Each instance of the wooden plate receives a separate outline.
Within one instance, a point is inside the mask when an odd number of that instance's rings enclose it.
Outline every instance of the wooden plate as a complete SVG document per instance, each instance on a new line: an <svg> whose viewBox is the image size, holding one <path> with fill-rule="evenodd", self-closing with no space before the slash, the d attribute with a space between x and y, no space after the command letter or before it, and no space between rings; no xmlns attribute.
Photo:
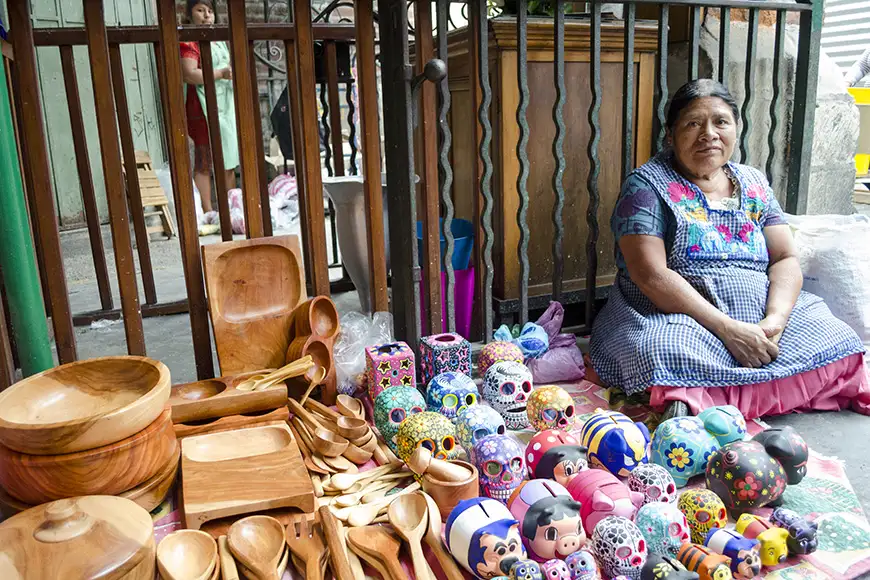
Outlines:
<svg viewBox="0 0 870 580"><path fill-rule="evenodd" d="M146 511L151 512L163 503L176 480L179 464L181 446L177 442L175 452L165 466L154 476L140 485L120 494L120 496L135 502Z"/></svg>

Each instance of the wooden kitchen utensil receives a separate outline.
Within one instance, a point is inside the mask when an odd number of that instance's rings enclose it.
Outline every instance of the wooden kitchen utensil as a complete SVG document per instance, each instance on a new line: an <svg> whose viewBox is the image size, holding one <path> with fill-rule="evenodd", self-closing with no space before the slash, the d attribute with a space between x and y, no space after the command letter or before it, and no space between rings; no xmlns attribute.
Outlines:
<svg viewBox="0 0 870 580"><path fill-rule="evenodd" d="M296 427L298 420L294 419L288 426L293 434L302 455L304 463L309 472L325 475L333 472L332 468L328 466L318 457L316 462L307 443L300 432Z"/></svg>
<svg viewBox="0 0 870 580"><path fill-rule="evenodd" d="M276 384L282 383L291 378L304 375L316 365L311 356L305 356L270 372L263 372L249 376L236 385L236 389L243 392L264 390Z"/></svg>
<svg viewBox="0 0 870 580"><path fill-rule="evenodd" d="M272 517L260 515L255 515L241 519L231 526L227 535L227 540L230 550L240 563L263 580L280 580L277 571L278 565L284 552L284 526Z"/></svg>
<svg viewBox="0 0 870 580"><path fill-rule="evenodd" d="M434 580L422 550L421 542L428 529L428 504L420 491L398 497L390 504L388 512L390 523L399 535L407 542L409 546L416 578L420 580Z"/></svg>
<svg viewBox="0 0 870 580"><path fill-rule="evenodd" d="M239 580L239 575L235 560L229 548L226 535L222 535L218 538L219 558L222 577L222 580Z"/></svg>
<svg viewBox="0 0 870 580"><path fill-rule="evenodd" d="M263 390L253 391L243 391L236 388L251 374L245 374L176 385L172 387L169 402L172 408L172 418L174 423L181 423L274 409L286 405L287 391L286 386L280 383Z"/></svg>
<svg viewBox="0 0 870 580"><path fill-rule="evenodd" d="M46 455L67 454L100 447L121 441L145 429L161 415L170 393L170 376L168 368L161 362L141 356L113 356L80 361L59 366L21 380L0 393L0 443L12 450L25 454Z"/></svg>
<svg viewBox="0 0 870 580"><path fill-rule="evenodd" d="M316 296L299 305L294 313L295 323L295 336L310 335L316 335L324 339L334 339L339 332L339 315L334 303L328 296Z"/></svg>
<svg viewBox="0 0 870 580"><path fill-rule="evenodd" d="M152 511L163 502L176 480L180 459L181 446L176 444L176 451L163 468L154 476L142 484L120 494L120 496L133 501L148 512Z"/></svg>
<svg viewBox="0 0 870 580"><path fill-rule="evenodd" d="M323 416L328 418L333 423L337 423L339 419L342 415L326 405L314 399L308 399L308 400L300 402L307 410L318 413Z"/></svg>
<svg viewBox="0 0 870 580"><path fill-rule="evenodd" d="M207 520L281 507L296 507L304 511L313 511L315 503L314 492L295 439L286 423L269 425L189 437L182 441L182 483L183 507L187 528L197 529Z"/></svg>
<svg viewBox="0 0 870 580"><path fill-rule="evenodd" d="M170 412L167 408L160 416L142 431L121 441L93 449L60 455L28 455L0 446L0 484L14 497L26 503L36 505L59 499L84 495L117 495L141 484L157 474L167 463L176 452L177 443L170 416Z"/></svg>
<svg viewBox="0 0 870 580"><path fill-rule="evenodd" d="M366 578L359 556L350 547L347 538L347 530L340 521L337 524L342 538L344 550L350 564L353 574L354 580L365 580Z"/></svg>
<svg viewBox="0 0 870 580"><path fill-rule="evenodd" d="M422 476L425 472L434 478L442 481L457 482L467 481L472 473L461 464L433 458L430 450L422 446L416 448L408 462L408 465L413 472Z"/></svg>
<svg viewBox="0 0 870 580"><path fill-rule="evenodd" d="M357 465L363 465L371 459L372 453L358 447L349 442L347 448L342 456Z"/></svg>
<svg viewBox="0 0 870 580"><path fill-rule="evenodd" d="M453 460L449 463L461 465L470 473L465 481L446 481L438 479L429 473L425 473L421 479L423 490L431 496L438 506L443 519L447 518L452 510L461 500L475 498L479 496L478 470L472 464L463 461Z"/></svg>
<svg viewBox="0 0 870 580"><path fill-rule="evenodd" d="M330 457L324 456L322 460L339 472L350 473L358 473L358 467L342 456L334 457Z"/></svg>
<svg viewBox="0 0 870 580"><path fill-rule="evenodd" d="M376 480L357 491L352 493L348 493L337 496L333 504L340 508L346 508L355 506L362 502L363 496L383 488L389 488L394 487L393 482L389 481L384 481Z"/></svg>
<svg viewBox="0 0 870 580"><path fill-rule="evenodd" d="M309 396L316 386L322 383L326 378L328 371L325 367L318 367L313 372L305 376L308 380L308 386L302 397L299 399L300 404L304 406Z"/></svg>
<svg viewBox="0 0 870 580"><path fill-rule="evenodd" d="M375 525L354 528L346 530L349 544L359 556L371 564L373 559L378 563L385 580L404 580L405 575L399 562L399 554L402 542L383 526Z"/></svg>
<svg viewBox="0 0 870 580"><path fill-rule="evenodd" d="M289 418L290 414L285 405L270 411L261 411L184 423L177 423L174 427L176 435L179 440L192 436L250 427L277 422L286 422Z"/></svg>
<svg viewBox="0 0 870 580"><path fill-rule="evenodd" d="M198 530L179 530L166 535L157 546L157 565L163 580L210 580L218 563L218 549L217 544L211 536Z"/></svg>
<svg viewBox="0 0 870 580"><path fill-rule="evenodd" d="M442 527L442 519L437 505L430 495L424 492L421 492L427 504L428 520L428 525L424 540L433 552L441 566L443 572L448 580L464 580L464 576L453 557L445 549L441 539Z"/></svg>
<svg viewBox="0 0 870 580"><path fill-rule="evenodd" d="M385 497L372 503L359 505L351 512L347 519L347 524L353 527L357 527L369 525L378 515L380 511L386 509L395 499L420 489L420 484L415 482L396 493Z"/></svg>
<svg viewBox="0 0 870 580"><path fill-rule="evenodd" d="M338 434L347 439L357 439L363 437L370 432L370 426L364 419L352 418L341 416L335 421L338 428Z"/></svg>
<svg viewBox="0 0 870 580"><path fill-rule="evenodd" d="M321 559L326 547L320 531L313 524L302 518L300 521L292 523L287 527L285 535L286 542L292 553L305 562L306 580L322 580Z"/></svg>
<svg viewBox="0 0 870 580"><path fill-rule="evenodd" d="M280 578L282 577L290 559L290 553L289 549L285 549L277 568L277 577ZM240 577L246 580L262 580L249 570L243 564L238 564L237 567Z"/></svg>
<svg viewBox="0 0 870 580"><path fill-rule="evenodd" d="M285 356L290 340L293 310L306 299L303 261L298 236L269 237L210 244L202 247L203 262L209 307L221 374L236 374L259 369L280 367L285 364Z"/></svg>
<svg viewBox="0 0 870 580"><path fill-rule="evenodd" d="M336 405L340 413L345 416L365 419L365 412L363 404L360 400L345 394L338 395Z"/></svg>
<svg viewBox="0 0 870 580"><path fill-rule="evenodd" d="M330 487L338 491L346 491L358 482L365 482L373 480L382 475L385 475L394 471L401 467L401 463L397 463L378 467L358 474L338 474L331 477L330 483Z"/></svg>
<svg viewBox="0 0 870 580"><path fill-rule="evenodd" d="M344 538L339 528L339 522L332 514L328 506L321 506L318 511L323 532L329 552L330 561L333 574L336 580L353 580L354 576L348 560L345 553Z"/></svg>

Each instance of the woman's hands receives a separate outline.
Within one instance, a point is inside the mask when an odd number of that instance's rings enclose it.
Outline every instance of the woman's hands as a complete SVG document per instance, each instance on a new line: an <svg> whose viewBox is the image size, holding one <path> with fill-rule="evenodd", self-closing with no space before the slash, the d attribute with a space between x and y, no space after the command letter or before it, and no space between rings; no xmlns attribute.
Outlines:
<svg viewBox="0 0 870 580"><path fill-rule="evenodd" d="M215 78L221 80L232 80L232 70L229 66L225 68L219 69L215 72Z"/></svg>
<svg viewBox="0 0 870 580"><path fill-rule="evenodd" d="M779 352L777 343L784 328L774 321L764 320L758 324L751 324L731 319L719 334L720 339L732 355L741 365L752 368L758 368L769 363L777 357Z"/></svg>

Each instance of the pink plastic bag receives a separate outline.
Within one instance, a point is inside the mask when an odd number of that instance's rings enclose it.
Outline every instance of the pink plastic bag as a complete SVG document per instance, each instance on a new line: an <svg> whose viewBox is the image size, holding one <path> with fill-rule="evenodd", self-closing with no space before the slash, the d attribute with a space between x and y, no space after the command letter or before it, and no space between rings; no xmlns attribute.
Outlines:
<svg viewBox="0 0 870 580"><path fill-rule="evenodd" d="M560 302L551 301L548 308L537 322L548 334L550 344L547 352L537 359L526 359L525 363L532 373L535 383L540 384L575 381L585 378L585 366L582 354L576 344L576 337L572 334L560 334L564 316L564 309Z"/></svg>

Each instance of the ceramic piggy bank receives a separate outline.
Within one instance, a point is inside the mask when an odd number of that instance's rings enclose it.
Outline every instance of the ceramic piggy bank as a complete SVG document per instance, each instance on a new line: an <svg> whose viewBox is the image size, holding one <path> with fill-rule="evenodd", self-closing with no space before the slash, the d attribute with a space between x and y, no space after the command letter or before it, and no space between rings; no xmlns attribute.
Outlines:
<svg viewBox="0 0 870 580"><path fill-rule="evenodd" d="M570 431L574 428L575 412L574 402L570 395L561 387L553 385L538 386L528 398L527 413L531 426L537 431L549 429L558 429Z"/></svg>
<svg viewBox="0 0 870 580"><path fill-rule="evenodd" d="M647 558L647 561L641 571L640 580L699 580L699 576L696 572L688 571L676 560L670 557L664 556L658 554L650 553Z"/></svg>
<svg viewBox="0 0 870 580"><path fill-rule="evenodd" d="M523 353L519 347L511 342L499 341L495 341L484 346L481 351L478 358L478 372L482 377L493 364L504 361L511 361L519 363L524 363L524 358Z"/></svg>
<svg viewBox="0 0 870 580"><path fill-rule="evenodd" d="M729 558L715 553L704 546L688 543L682 545L678 555L679 562L683 564L687 570L697 572L701 580L732 580L733 577L729 565Z"/></svg>
<svg viewBox="0 0 870 580"><path fill-rule="evenodd" d="M572 478L567 488L572 497L581 503L581 518L585 530L594 530L599 521L610 515L619 516L632 520L636 512L643 504L643 496L636 492L632 492L612 474L606 471L595 469L589 469L580 472Z"/></svg>
<svg viewBox="0 0 870 580"><path fill-rule="evenodd" d="M555 558L562 559L578 550L587 539L580 517L580 504L574 500L566 489L555 481L539 479L523 482L512 494L508 502L508 507L511 513L520 523L520 531L530 557L540 562Z"/></svg>
<svg viewBox="0 0 870 580"><path fill-rule="evenodd" d="M514 490L522 483L526 476L526 467L523 455L523 448L515 439L506 435L488 435L476 443L471 454L471 460L478 470L480 494L497 500L506 504Z"/></svg>
<svg viewBox="0 0 870 580"><path fill-rule="evenodd" d="M789 555L805 555L815 552L818 546L817 531L817 524L802 517L795 511L781 507L774 510L769 519L776 526L786 529L789 533L787 540Z"/></svg>
<svg viewBox="0 0 870 580"><path fill-rule="evenodd" d="M581 444L587 448L587 459L592 466L607 470L617 476L626 477L637 465L648 462L649 431L643 423L636 423L620 412L599 410L599 409L585 422L581 430Z"/></svg>
<svg viewBox="0 0 870 580"><path fill-rule="evenodd" d="M529 422L526 409L528 397L533 392L533 376L527 367L521 363L509 361L504 361L496 363L489 367L484 376L481 392L484 398L503 418L508 429L519 430L529 427Z"/></svg>
<svg viewBox="0 0 870 580"><path fill-rule="evenodd" d="M569 569L572 580L600 580L600 575L596 560L592 553L585 549L582 549L566 557L565 562Z"/></svg>
<svg viewBox="0 0 870 580"><path fill-rule="evenodd" d="M770 522L758 516L751 514L741 514L736 523L735 530L746 538L759 540L761 547L760 553L762 566L775 566L785 561L788 555L787 540L790 534L787 530L773 526Z"/></svg>
<svg viewBox="0 0 870 580"><path fill-rule="evenodd" d="M397 455L402 461L407 462L417 447L424 447L430 450L433 457L445 460L457 459L459 455L459 449L455 441L455 427L451 421L439 413L431 412L422 412L410 416L402 422L396 435L397 449Z"/></svg>
<svg viewBox="0 0 870 580"><path fill-rule="evenodd" d="M787 482L790 486L799 484L806 475L809 452L807 445L803 438L790 426L767 429L754 436L752 440L761 444L769 455L780 463L788 478Z"/></svg>
<svg viewBox="0 0 870 580"><path fill-rule="evenodd" d="M464 373L448 371L437 375L429 381L426 394L427 410L440 413L455 423L457 414L478 402L478 388L472 379Z"/></svg>
<svg viewBox="0 0 870 580"><path fill-rule="evenodd" d="M647 541L649 552L666 556L676 557L680 546L690 540L688 523L684 514L679 510L675 504L654 503L645 505L639 509L635 517L636 524Z"/></svg>
<svg viewBox="0 0 870 580"><path fill-rule="evenodd" d="M540 566L536 561L530 560L522 560L514 563L511 567L509 576L510 580L543 580L543 574Z"/></svg>
<svg viewBox="0 0 870 580"><path fill-rule="evenodd" d="M555 430L546 430L538 433L531 438L526 448L526 460L531 476L535 478L546 479L552 479L566 487L576 473L586 468L585 452L576 439L565 431Z"/></svg>
<svg viewBox="0 0 870 580"><path fill-rule="evenodd" d="M760 544L757 540L745 538L740 534L731 530L713 528L708 532L704 545L716 553L730 558L730 566L732 574L736 577L749 579L753 578L760 573L761 566L760 553Z"/></svg>
<svg viewBox="0 0 870 580"><path fill-rule="evenodd" d="M366 363L366 374L369 396L373 402L384 389L396 386L416 387L416 379L415 356L413 350L404 342L390 343L366 347L365 351Z"/></svg>
<svg viewBox="0 0 870 580"><path fill-rule="evenodd" d="M551 559L541 565L541 569L544 580L571 580L571 575L568 567L565 561L558 559Z"/></svg>
<svg viewBox="0 0 870 580"><path fill-rule="evenodd" d="M646 542L635 524L628 519L616 516L608 516L600 521L595 527L592 537L593 548L600 564L605 574L611 577L623 575L633 579L639 578L641 570L646 561L647 555Z"/></svg>
<svg viewBox="0 0 870 580"><path fill-rule="evenodd" d="M408 417L425 411L426 404L422 395L415 387L394 387L381 392L374 401L374 421L384 440L393 452L397 453L397 443L396 439L401 423Z"/></svg>
<svg viewBox="0 0 870 580"><path fill-rule="evenodd" d="M729 405L724 405L710 408L698 413L697 417L701 420L707 431L716 438L720 446L736 441L744 440L747 436L747 429L745 420L741 412L735 406Z"/></svg>
<svg viewBox="0 0 870 580"><path fill-rule="evenodd" d="M685 515L690 528L692 541L702 545L707 533L712 527L724 528L727 522L727 512L724 505L717 495L710 490L702 489L691 489L685 491L680 495L677 506Z"/></svg>
<svg viewBox="0 0 870 580"><path fill-rule="evenodd" d="M431 336L423 337L420 342L420 363L423 381L428 384L434 376L444 372L456 372L471 376L472 372L471 344L460 335L453 333L444 333Z"/></svg>
<svg viewBox="0 0 870 580"><path fill-rule="evenodd" d="M469 454L477 442L485 436L495 434L504 435L506 431L506 425L500 414L489 406L477 404L466 408L457 413L456 432L458 442Z"/></svg>
<svg viewBox="0 0 870 580"><path fill-rule="evenodd" d="M518 523L502 503L488 498L475 498L460 501L450 514L447 520L445 532L445 542L449 551L460 565L478 578L488 579L509 574L512 564L528 558L520 536Z"/></svg>
<svg viewBox="0 0 870 580"><path fill-rule="evenodd" d="M639 464L628 476L626 483L630 490L638 492L644 495L644 504L651 503L675 503L677 499L676 486L675 482L668 471L661 466L653 463Z"/></svg>

